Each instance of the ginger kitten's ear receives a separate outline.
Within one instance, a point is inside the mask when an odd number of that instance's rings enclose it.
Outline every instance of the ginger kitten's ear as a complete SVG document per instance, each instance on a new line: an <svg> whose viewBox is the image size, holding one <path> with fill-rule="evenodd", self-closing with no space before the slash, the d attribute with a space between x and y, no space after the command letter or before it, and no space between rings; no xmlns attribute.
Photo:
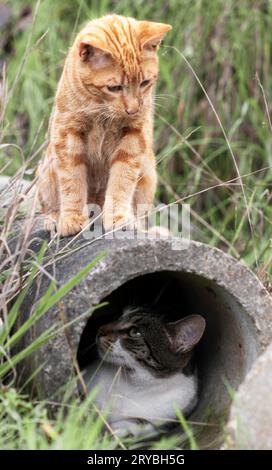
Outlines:
<svg viewBox="0 0 272 470"><path fill-rule="evenodd" d="M206 324L205 320L202 316L198 315L191 315L175 322L168 323L167 327L167 331L169 335L172 348L175 353L185 353L190 351L197 345L201 338L204 332Z"/></svg>
<svg viewBox="0 0 272 470"><path fill-rule="evenodd" d="M140 42L143 49L150 51L156 51L166 33L172 29L172 26L168 24L160 23L145 21L138 21L139 25L138 27Z"/></svg>
<svg viewBox="0 0 272 470"><path fill-rule="evenodd" d="M94 38L87 35L80 39L78 48L81 59L85 62L90 61L94 67L98 68L106 66L113 62L113 58L111 52L102 44Z"/></svg>

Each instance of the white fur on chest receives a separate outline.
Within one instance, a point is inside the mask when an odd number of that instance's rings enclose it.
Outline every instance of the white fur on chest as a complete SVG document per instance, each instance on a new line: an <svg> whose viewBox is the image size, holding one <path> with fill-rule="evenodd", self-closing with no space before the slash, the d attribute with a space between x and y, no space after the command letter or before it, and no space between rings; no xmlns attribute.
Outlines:
<svg viewBox="0 0 272 470"><path fill-rule="evenodd" d="M110 123L103 126L99 122L93 123L87 135L87 148L88 158L96 164L100 160L104 162L110 159L113 153L116 149L120 141L120 126L110 125Z"/></svg>
<svg viewBox="0 0 272 470"><path fill-rule="evenodd" d="M98 194L102 191L105 192L108 179L109 171L109 157L104 147L105 139L105 134L99 126L95 126L97 127L92 128L87 136L86 148L87 158L87 168L88 184L89 192L92 196Z"/></svg>
<svg viewBox="0 0 272 470"><path fill-rule="evenodd" d="M91 163L97 164L99 160L105 160L106 156L105 154L104 156L103 151L102 152L105 137L105 133L101 127L97 126L96 126L92 128L88 134L87 139L87 149L88 157Z"/></svg>
<svg viewBox="0 0 272 470"><path fill-rule="evenodd" d="M97 384L99 389L95 400L100 409L109 411L108 417L109 421L113 423L121 420L133 418L142 419L149 421L153 424L159 425L175 418L175 409L178 408L186 414L192 410L196 403L197 397L197 379L195 375L187 377L181 372L173 376L166 378L158 378L152 377L147 371L145 377L134 379L127 376L125 372L118 368L106 363L101 365L101 360L90 366L85 370L84 377L90 391Z"/></svg>

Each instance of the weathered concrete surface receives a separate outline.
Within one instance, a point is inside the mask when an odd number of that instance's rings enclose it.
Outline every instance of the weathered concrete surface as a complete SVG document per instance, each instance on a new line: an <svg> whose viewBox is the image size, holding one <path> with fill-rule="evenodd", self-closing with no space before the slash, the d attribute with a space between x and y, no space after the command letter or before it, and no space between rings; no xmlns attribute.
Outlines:
<svg viewBox="0 0 272 470"><path fill-rule="evenodd" d="M25 212L31 208L32 206L35 193L35 189L34 185L30 190L31 182L21 178L12 178L8 176L4 176L0 175L0 201L1 207L6 208L10 207L15 198L27 192L27 197L24 197L20 205L20 210ZM37 221L40 219L37 214Z"/></svg>
<svg viewBox="0 0 272 470"><path fill-rule="evenodd" d="M248 374L245 380L238 390L231 408L230 418L227 429L229 434L226 447L235 449L256 450L272 450L272 343L256 362Z"/></svg>
<svg viewBox="0 0 272 470"><path fill-rule="evenodd" d="M58 281L58 286L62 285L81 270L102 251L107 250L105 257L97 263L84 279L67 294L64 300L50 310L36 325L32 332L25 339L25 343L53 326L77 320L36 352L24 365L27 376L43 364L43 368L35 379L36 388L42 397L51 398L61 397L61 388L67 384L74 374L73 360L76 356L80 338L93 309L98 304L107 296L130 280L152 273L166 272L175 276L180 284L181 296L178 302L182 307L186 292L191 304L191 313L201 313L206 317L207 329L200 360L201 390L199 405L194 418L199 421L209 413L212 421L228 414L231 399L226 386L227 382L232 388L237 389L261 351L265 349L272 337L272 300L263 286L253 273L245 266L219 250L193 240L185 250L173 250L173 239L134 240L125 238L121 240L99 240L95 242L79 238L74 242L68 239L50 245L48 252L47 269ZM29 294L23 307L24 319L33 313L38 300L49 284L50 280L46 275L41 275ZM44 231L33 233L32 249L37 251L41 240L47 237ZM207 441L211 441L220 435L220 430L209 428L210 432ZM128 232L125 237L132 236Z"/></svg>

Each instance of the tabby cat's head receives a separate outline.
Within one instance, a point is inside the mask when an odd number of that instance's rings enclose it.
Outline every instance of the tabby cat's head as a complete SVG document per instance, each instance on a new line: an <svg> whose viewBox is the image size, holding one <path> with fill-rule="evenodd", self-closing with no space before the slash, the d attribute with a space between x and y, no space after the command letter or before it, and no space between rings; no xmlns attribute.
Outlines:
<svg viewBox="0 0 272 470"><path fill-rule="evenodd" d="M200 340L205 329L205 319L199 315L191 315L175 322L166 323L158 316L137 309L134 311L129 311L124 313L119 320L105 325L99 328L97 335L97 340L98 352L104 361L132 370L141 367L158 376L165 376L182 370L188 363L190 359L192 350Z"/></svg>
<svg viewBox="0 0 272 470"><path fill-rule="evenodd" d="M139 114L142 108L150 104L151 91L158 75L158 65L157 50L162 39L171 26L167 24L144 21L138 21L134 19L115 15L110 15L91 21L78 35L75 42L75 52L78 56L78 68L80 72L80 76L85 88L97 103L107 103L109 112L114 112L128 117Z"/></svg>

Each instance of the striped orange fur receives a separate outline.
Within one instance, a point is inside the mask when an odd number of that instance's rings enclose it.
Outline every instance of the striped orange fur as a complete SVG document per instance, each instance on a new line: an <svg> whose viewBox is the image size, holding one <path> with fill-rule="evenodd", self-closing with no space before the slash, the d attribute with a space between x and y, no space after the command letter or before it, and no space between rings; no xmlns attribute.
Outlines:
<svg viewBox="0 0 272 470"><path fill-rule="evenodd" d="M103 207L103 221L106 229L127 225L132 221L138 204L145 204L147 211L152 205L157 182L155 158L153 152L153 96L154 86L158 76L158 63L157 50L164 35L171 29L170 25L146 21L138 21L134 19L115 15L109 15L90 22L77 36L67 56L57 91L49 131L49 144L44 158L40 163L38 169L38 189L42 210L45 216L45 228L51 231L55 224L60 235L73 235L80 231L88 221L86 207L87 203L96 203Z"/></svg>

